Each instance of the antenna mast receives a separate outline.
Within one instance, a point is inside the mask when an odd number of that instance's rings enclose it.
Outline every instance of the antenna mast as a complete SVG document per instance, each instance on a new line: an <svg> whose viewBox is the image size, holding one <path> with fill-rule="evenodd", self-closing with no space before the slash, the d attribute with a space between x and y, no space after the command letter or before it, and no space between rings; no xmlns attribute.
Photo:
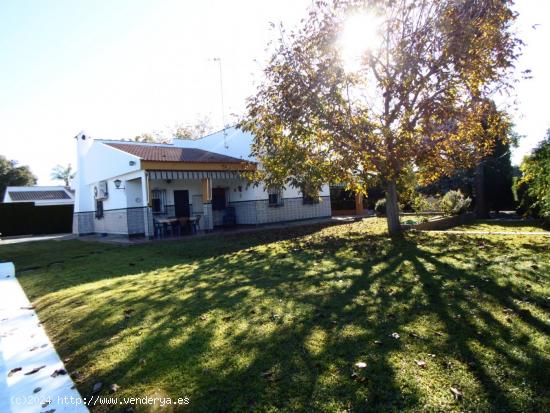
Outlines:
<svg viewBox="0 0 550 413"><path fill-rule="evenodd" d="M219 64L219 70L220 86L221 106L222 124L224 140L224 146L227 150L228 148L227 142L226 135L227 137L226 130L225 114L224 107L224 97L223 82L222 67L222 63L221 58L217 57L216 56L213 60Z"/></svg>

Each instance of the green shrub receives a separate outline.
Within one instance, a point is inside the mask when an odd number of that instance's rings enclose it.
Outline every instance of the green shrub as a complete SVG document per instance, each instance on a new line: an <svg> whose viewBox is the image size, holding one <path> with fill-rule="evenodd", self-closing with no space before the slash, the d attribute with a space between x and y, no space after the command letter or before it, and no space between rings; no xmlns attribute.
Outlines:
<svg viewBox="0 0 550 413"><path fill-rule="evenodd" d="M441 210L447 215L459 215L467 211L471 203L471 199L469 197L465 197L460 190L454 191L452 190L447 192L444 196L441 201Z"/></svg>
<svg viewBox="0 0 550 413"><path fill-rule="evenodd" d="M376 215L381 216L385 216L386 214L386 200L383 198L377 201L374 208Z"/></svg>
<svg viewBox="0 0 550 413"><path fill-rule="evenodd" d="M545 220L546 225L550 225L550 130L548 129L546 137L533 151L531 154L525 157L520 167L523 176L515 183L515 190L516 198L519 204L518 207L520 213Z"/></svg>
<svg viewBox="0 0 550 413"><path fill-rule="evenodd" d="M425 212L436 212L441 210L440 199L433 196L427 196L422 194L418 194L413 201L413 210L420 213Z"/></svg>

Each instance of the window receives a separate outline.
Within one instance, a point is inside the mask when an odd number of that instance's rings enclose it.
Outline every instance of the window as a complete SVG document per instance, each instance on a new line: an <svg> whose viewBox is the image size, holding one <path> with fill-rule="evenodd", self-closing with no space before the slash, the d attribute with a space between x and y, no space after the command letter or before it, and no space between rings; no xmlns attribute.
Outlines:
<svg viewBox="0 0 550 413"><path fill-rule="evenodd" d="M96 205L95 216L97 219L101 219L104 216L103 201L98 199L97 201L96 199Z"/></svg>
<svg viewBox="0 0 550 413"><path fill-rule="evenodd" d="M308 185L303 185L302 188L303 204L318 204L319 202L319 191L316 189Z"/></svg>
<svg viewBox="0 0 550 413"><path fill-rule="evenodd" d="M213 188L212 191L212 209L217 211L224 210L226 206L226 192L225 188Z"/></svg>
<svg viewBox="0 0 550 413"><path fill-rule="evenodd" d="M166 190L153 190L152 193L152 201L151 199L152 212L157 214L161 214L166 213Z"/></svg>
<svg viewBox="0 0 550 413"><path fill-rule="evenodd" d="M282 189L280 188L269 188L268 191L268 197L269 203L267 204L271 207L282 206L283 204Z"/></svg>

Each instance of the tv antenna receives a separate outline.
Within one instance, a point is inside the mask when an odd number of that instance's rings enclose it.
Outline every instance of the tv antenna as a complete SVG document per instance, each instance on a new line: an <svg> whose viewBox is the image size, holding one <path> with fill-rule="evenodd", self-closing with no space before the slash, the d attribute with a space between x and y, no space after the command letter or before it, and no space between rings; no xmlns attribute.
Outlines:
<svg viewBox="0 0 550 413"><path fill-rule="evenodd" d="M224 144L224 146L227 150L229 148L227 144L227 136L225 119L224 102L223 78L222 71L222 61L220 57L216 57L212 59L214 62L218 62L219 68L220 89L221 105L222 126L223 130Z"/></svg>

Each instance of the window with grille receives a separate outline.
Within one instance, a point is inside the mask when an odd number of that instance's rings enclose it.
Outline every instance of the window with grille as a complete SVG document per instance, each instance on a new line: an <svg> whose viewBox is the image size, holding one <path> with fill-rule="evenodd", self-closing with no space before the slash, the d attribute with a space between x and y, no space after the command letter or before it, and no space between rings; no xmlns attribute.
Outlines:
<svg viewBox="0 0 550 413"><path fill-rule="evenodd" d="M104 214L103 201L98 199L97 201L96 199L96 205L95 216L98 220L99 219L103 218Z"/></svg>
<svg viewBox="0 0 550 413"><path fill-rule="evenodd" d="M272 207L281 206L283 205L283 201L282 190L281 188L269 188L268 191L268 198L269 202L268 205Z"/></svg>
<svg viewBox="0 0 550 413"><path fill-rule="evenodd" d="M166 190L153 190L152 193L152 198L151 202L152 210L153 213L162 214L166 213Z"/></svg>

